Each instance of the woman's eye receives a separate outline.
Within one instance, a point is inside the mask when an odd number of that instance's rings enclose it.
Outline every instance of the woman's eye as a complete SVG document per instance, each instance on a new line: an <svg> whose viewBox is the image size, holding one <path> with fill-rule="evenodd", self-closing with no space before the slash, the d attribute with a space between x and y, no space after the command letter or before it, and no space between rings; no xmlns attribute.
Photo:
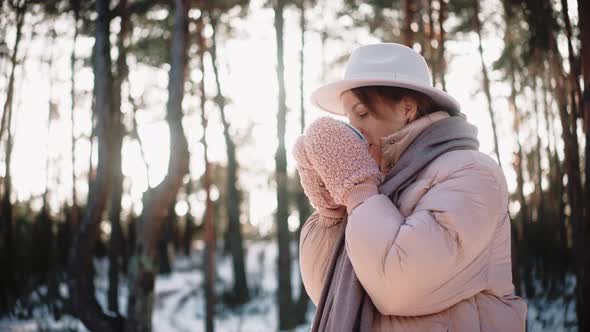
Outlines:
<svg viewBox="0 0 590 332"><path fill-rule="evenodd" d="M364 113L362 114L359 115L360 118L364 118L368 113Z"/></svg>

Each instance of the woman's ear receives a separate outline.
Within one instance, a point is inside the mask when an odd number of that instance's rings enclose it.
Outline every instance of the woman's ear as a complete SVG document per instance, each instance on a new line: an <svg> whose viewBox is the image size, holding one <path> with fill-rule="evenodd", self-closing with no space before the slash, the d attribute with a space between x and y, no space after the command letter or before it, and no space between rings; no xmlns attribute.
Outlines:
<svg viewBox="0 0 590 332"><path fill-rule="evenodd" d="M417 117L418 112L417 107L417 103L413 98L408 96L404 96L402 99L402 103L404 114L406 118L408 123L416 119Z"/></svg>

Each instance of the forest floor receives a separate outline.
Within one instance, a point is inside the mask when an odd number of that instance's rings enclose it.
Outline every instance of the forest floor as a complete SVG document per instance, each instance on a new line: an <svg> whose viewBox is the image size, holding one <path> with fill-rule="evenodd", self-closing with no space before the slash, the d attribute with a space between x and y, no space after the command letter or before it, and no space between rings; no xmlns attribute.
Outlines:
<svg viewBox="0 0 590 332"><path fill-rule="evenodd" d="M276 302L277 276L276 264L277 248L276 241L247 242L245 246L247 275L251 300L244 305L233 307L228 306L218 299L215 310L216 314L214 323L216 331L256 332L265 331L277 331L278 315ZM195 249L190 256L176 256L173 260L173 273L158 275L155 286L155 301L152 319L153 331L189 331L194 332L205 331L205 303L203 281L203 249ZM22 320L11 318L0 318L0 331L22 332L37 331L88 331L78 319L69 315L62 316L59 320L55 320L48 306L40 304L33 311L34 319ZM224 256L219 249L216 259L217 268L216 294L220 295L231 291L232 279L232 261L229 255ZM95 278L96 296L99 303L106 309L108 282L108 258L94 260L96 274ZM121 279L119 290L119 307L122 314L126 314L128 290L126 279ZM292 279L294 296L299 295L300 279L298 261L294 258L292 266ZM290 331L297 332L309 331L315 310L313 303L309 302L307 317L309 323L300 326ZM31 296L36 303L47 291L47 287L42 286ZM62 296L67 297L68 290L66 284L61 284L59 290ZM297 258L296 242L292 244L292 257Z"/></svg>
<svg viewBox="0 0 590 332"><path fill-rule="evenodd" d="M246 242L246 262L248 282L252 299L246 304L232 308L219 301L216 306L215 330L227 332L246 332L277 331L278 309L276 303L277 275L276 265L277 259L277 241ZM203 249L199 248L194 250L190 257L178 256L173 259L173 270L170 274L158 276L155 287L155 301L152 322L154 332L181 331L199 332L205 330L205 304L203 282ZM568 289L565 295L552 301L541 295L527 301L529 306L528 319L528 331L577 331L575 324L575 302L572 297L575 280L572 276L567 278ZM69 315L62 316L60 320L55 320L49 307L40 304L34 310L33 315L34 319L24 320L0 318L0 331L22 332L37 331L87 331L80 321ZM216 293L221 294L231 290L232 280L231 256L222 256L218 251L217 267ZM94 260L96 272L95 283L97 300L106 309L108 279L108 262L106 258ZM125 314L128 289L124 278L119 286L119 308ZM293 294L299 294L300 282L298 261L294 258L292 268ZM291 332L308 332L316 307L310 302L307 315L308 323L297 327ZM67 286L61 283L59 292L67 298ZM47 292L46 287L40 287L33 297ZM292 257L297 258L296 242L292 244Z"/></svg>

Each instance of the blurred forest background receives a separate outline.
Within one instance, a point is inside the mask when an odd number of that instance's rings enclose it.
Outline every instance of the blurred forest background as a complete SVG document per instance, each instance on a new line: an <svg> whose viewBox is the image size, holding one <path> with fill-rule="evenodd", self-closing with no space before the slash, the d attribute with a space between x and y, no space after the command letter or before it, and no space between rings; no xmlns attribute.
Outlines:
<svg viewBox="0 0 590 332"><path fill-rule="evenodd" d="M88 0L0 0L0 330L14 331L308 331L315 308L302 288L297 259L299 228L313 210L302 191L289 148L308 123L323 114L311 107L307 96L315 85L338 78L354 46L381 41L402 42L420 52L428 62L434 84L456 96L469 120L479 127L482 151L494 155L505 171L511 192L513 274L517 292L529 302L528 331L590 331L590 185L589 135L590 121L590 2L586 0L401 0L386 1L326 0Z"/></svg>

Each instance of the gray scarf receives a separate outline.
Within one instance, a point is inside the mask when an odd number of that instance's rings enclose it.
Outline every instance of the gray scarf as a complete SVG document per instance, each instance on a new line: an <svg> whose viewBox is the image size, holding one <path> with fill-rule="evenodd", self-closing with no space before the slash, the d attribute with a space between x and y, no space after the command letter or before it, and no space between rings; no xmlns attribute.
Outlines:
<svg viewBox="0 0 590 332"><path fill-rule="evenodd" d="M347 215L340 224L339 234L333 247L326 276L312 326L311 332L345 332L350 331L367 332L371 331L375 317L381 314L374 306L370 298L357 278L345 249L345 230L347 222ZM380 193L388 196L397 207L400 193L410 184L414 182L419 173L433 160L444 153L455 150L478 150L477 128L469 123L461 116L453 116L435 122L421 132L402 154L396 165L390 170L379 188Z"/></svg>

